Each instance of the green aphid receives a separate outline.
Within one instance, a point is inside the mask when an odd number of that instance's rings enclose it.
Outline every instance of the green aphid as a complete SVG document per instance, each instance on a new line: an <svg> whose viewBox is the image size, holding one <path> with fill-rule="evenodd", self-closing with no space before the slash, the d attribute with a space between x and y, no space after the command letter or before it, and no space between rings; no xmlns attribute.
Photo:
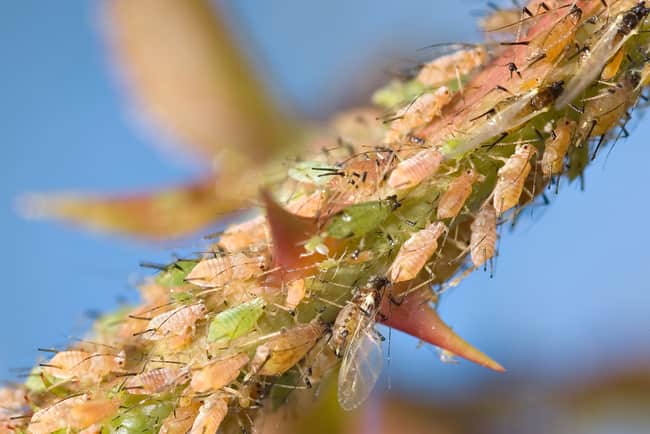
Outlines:
<svg viewBox="0 0 650 434"><path fill-rule="evenodd" d="M172 402L164 400L146 399L140 395L136 401L136 396L132 396L128 403L123 403L119 415L111 420L107 430L109 433L124 434L130 434L134 433L143 434L152 434L158 432L163 421L173 410Z"/></svg>
<svg viewBox="0 0 650 434"><path fill-rule="evenodd" d="M169 266L166 271L162 271L156 278L156 283L164 287L170 288L180 286L184 284L184 279L194 267L198 263L195 261L179 260Z"/></svg>
<svg viewBox="0 0 650 434"><path fill-rule="evenodd" d="M330 179L332 174L340 171L336 167L322 162L314 161L304 161L295 163L292 167L288 169L288 175L293 179L302 183L322 185L327 183Z"/></svg>
<svg viewBox="0 0 650 434"><path fill-rule="evenodd" d="M362 203L351 206L335 215L326 229L327 234L331 237L339 239L362 236L374 229L386 219L400 204L392 197L385 200Z"/></svg>
<svg viewBox="0 0 650 434"><path fill-rule="evenodd" d="M179 292L172 292L170 295L171 300L175 303L178 304L185 304L189 302L194 298L191 292L187 291L181 291Z"/></svg>
<svg viewBox="0 0 650 434"><path fill-rule="evenodd" d="M375 92L372 97L372 102L377 105L386 109L390 109L407 104L419 97L429 89L429 87L415 80L404 82L393 80L386 86Z"/></svg>
<svg viewBox="0 0 650 434"><path fill-rule="evenodd" d="M252 330L255 326L257 321L262 314L266 303L263 298L255 298L255 299L231 308L217 314L211 322L209 326L208 337L208 341L212 342L225 340L229 341L244 335Z"/></svg>
<svg viewBox="0 0 650 434"><path fill-rule="evenodd" d="M53 380L52 378L48 378L48 376L42 372L42 368L39 366L35 366L31 371L26 380L24 385L30 392L34 393L38 393L43 392L52 384Z"/></svg>

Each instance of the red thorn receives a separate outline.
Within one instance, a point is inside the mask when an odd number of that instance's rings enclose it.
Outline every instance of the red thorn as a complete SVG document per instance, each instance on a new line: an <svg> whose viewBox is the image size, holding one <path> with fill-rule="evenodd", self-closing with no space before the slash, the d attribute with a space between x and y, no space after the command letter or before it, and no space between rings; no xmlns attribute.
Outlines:
<svg viewBox="0 0 650 434"><path fill-rule="evenodd" d="M316 254L305 256L304 243L318 232L317 220L298 216L291 213L277 203L268 190L263 190L261 194L266 209L266 213L272 239L274 265L285 271L295 270L308 267L324 259L321 255Z"/></svg>
<svg viewBox="0 0 650 434"><path fill-rule="evenodd" d="M458 356L485 367L500 372L505 372L504 368L498 363L474 347L459 336L446 324L442 321L433 307L428 303L429 299L424 292L420 291L409 295L400 306L390 305L386 299L381 312L389 312L388 318L382 321L384 324L409 334L424 341L449 351Z"/></svg>

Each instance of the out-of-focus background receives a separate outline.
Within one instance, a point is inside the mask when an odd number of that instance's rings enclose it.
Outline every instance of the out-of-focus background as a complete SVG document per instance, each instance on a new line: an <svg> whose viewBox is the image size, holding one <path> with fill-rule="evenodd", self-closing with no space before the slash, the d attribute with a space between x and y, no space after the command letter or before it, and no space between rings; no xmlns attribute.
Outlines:
<svg viewBox="0 0 650 434"><path fill-rule="evenodd" d="M551 206L533 208L513 232L502 230L495 276L477 272L443 298L440 314L461 335L507 367L507 374L496 374L465 362L455 365L441 363L436 352L397 332L390 336L390 359L378 390L423 405L498 407L500 402L509 404L507 425L499 418L473 432L551 432L650 433L650 394L650 284L647 276L650 240L647 224L650 205L644 194L650 149L646 142L650 127L636 112L631 139L622 140L587 171L585 192L576 185L561 184L559 197L550 191ZM137 266L140 261L165 262L174 253L196 251L198 244L192 240L154 244L90 234L64 225L23 220L15 211L15 200L22 192L82 189L93 192L114 192L176 184L194 179L205 169L190 160L179 159L170 151L159 152L160 144L132 118L101 33L97 2L76 0L52 2L27 0L4 3L0 17L0 117L3 167L0 185L0 261L3 271L0 306L0 379L13 380L38 359L37 347L60 346L83 335L94 316L135 298L134 283L149 272ZM302 2L268 1L217 2L242 48L276 98L289 109L314 119L324 119L336 110L362 101L399 66L427 55L421 48L434 43L481 40L475 26L476 14L490 9L479 1L356 1ZM574 397L583 406L557 408L556 396L567 398L569 391L585 391L596 400ZM378 400L368 405L378 414L386 410ZM378 423L370 411L366 419Z"/></svg>

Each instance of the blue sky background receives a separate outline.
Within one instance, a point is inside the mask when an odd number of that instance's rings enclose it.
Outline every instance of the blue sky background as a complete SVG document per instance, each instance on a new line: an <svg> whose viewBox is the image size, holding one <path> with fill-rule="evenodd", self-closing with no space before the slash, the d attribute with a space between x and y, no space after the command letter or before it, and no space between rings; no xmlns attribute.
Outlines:
<svg viewBox="0 0 650 434"><path fill-rule="evenodd" d="M189 241L172 246L148 245L79 232L61 225L21 220L14 211L14 200L21 192L75 189L108 192L142 189L189 180L200 172L199 167L177 162L156 151L154 144L126 115L126 107L108 63L96 18L96 2L85 0L54 2L24 0L4 3L0 21L0 112L2 163L0 190L0 262L4 271L0 291L0 379L11 379L16 368L27 368L36 361L38 347L62 345L88 329L87 311L114 308L122 298L133 299L132 282L146 272L138 267L139 260L165 262L174 251L192 249ZM507 379L534 378L558 383L609 370L612 365L650 359L650 285L648 281L650 233L647 229L650 207L646 194L650 123L637 124L630 139L619 143L607 159L601 158L587 173L586 191L563 184L551 207L540 208L512 233L503 230L495 277L477 272L445 297L441 306L441 316L467 339L508 367ZM316 114L340 106L351 89L368 86L361 72L367 64L377 65L377 76L400 59L415 57L417 48L437 42L477 40L471 13L482 8L482 2L410 1L408 11L397 1L239 1L228 9L238 37L276 94L303 113ZM467 363L454 366L440 364L434 351L416 348L415 340L393 333L391 367L387 370L394 386L436 396L471 393L482 380L494 380L499 376Z"/></svg>

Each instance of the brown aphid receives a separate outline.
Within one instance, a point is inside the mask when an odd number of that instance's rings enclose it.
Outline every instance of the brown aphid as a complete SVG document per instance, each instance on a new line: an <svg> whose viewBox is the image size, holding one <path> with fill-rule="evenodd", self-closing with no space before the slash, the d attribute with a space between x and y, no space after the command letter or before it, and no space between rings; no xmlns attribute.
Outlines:
<svg viewBox="0 0 650 434"><path fill-rule="evenodd" d="M107 418L115 413L119 406L119 402L105 399L92 400L88 394L84 394L63 400L57 403L36 412L32 417L28 427L28 432L32 434L45 434L53 432L63 428L79 430L87 427Z"/></svg>
<svg viewBox="0 0 650 434"><path fill-rule="evenodd" d="M585 104L583 112L578 123L578 135L581 141L587 140L591 137L602 136L618 124L625 115L630 102L637 97L641 90L639 85L641 82L642 77L639 71L628 71L621 81L615 85L607 88L597 95L589 99Z"/></svg>
<svg viewBox="0 0 650 434"><path fill-rule="evenodd" d="M436 173L444 157L438 148L428 148L401 162L393 169L388 180L389 187L396 189L404 189L416 186L426 179L430 177Z"/></svg>
<svg viewBox="0 0 650 434"><path fill-rule="evenodd" d="M147 329L142 335L143 338L150 340L157 340L164 339L168 337L183 337L187 336L193 332L196 322L205 317L207 310L203 302L191 305L183 305L173 310L156 316L150 320Z"/></svg>
<svg viewBox="0 0 650 434"><path fill-rule="evenodd" d="M567 118L562 118L557 122L552 134L545 142L544 150L541 162L541 169L544 176L547 177L562 173L564 166L564 159L572 142L577 123Z"/></svg>
<svg viewBox="0 0 650 434"><path fill-rule="evenodd" d="M211 395L210 397L206 398L201 406L189 432L189 434L215 434L228 412L228 405L225 399L216 395Z"/></svg>
<svg viewBox="0 0 650 434"><path fill-rule="evenodd" d="M240 353L233 356L218 360L212 361L204 365L193 372L189 388L196 393L203 393L212 391L216 391L236 380L239 375L241 370L249 361L248 355L244 353Z"/></svg>
<svg viewBox="0 0 650 434"><path fill-rule="evenodd" d="M125 358L123 354L116 355L97 353L92 353L76 350L58 352L53 358L46 363L42 364L43 372L56 378L64 380L99 381L110 374L120 372L125 363Z"/></svg>
<svg viewBox="0 0 650 434"><path fill-rule="evenodd" d="M438 248L438 239L446 231L446 226L441 222L435 222L420 230L412 234L408 240L404 242L389 269L389 278L394 283L406 281L414 279L419 273L429 259Z"/></svg>
<svg viewBox="0 0 650 434"><path fill-rule="evenodd" d="M169 388L183 383L189 379L189 370L185 368L164 367L155 369L130 377L125 383L124 388L135 393L151 394L161 392Z"/></svg>
<svg viewBox="0 0 650 434"><path fill-rule="evenodd" d="M306 368L307 380L311 386L312 385L319 383L325 375L333 369L340 360L329 346L328 341L329 341L328 336L321 338L311 351L307 355L302 365Z"/></svg>
<svg viewBox="0 0 650 434"><path fill-rule="evenodd" d="M255 381L250 381L242 386L239 391L238 404L243 408L249 408L253 406L259 405L266 395L268 391L269 387L261 382Z"/></svg>
<svg viewBox="0 0 650 434"><path fill-rule="evenodd" d="M451 54L439 57L435 59L423 66L416 78L417 81L428 86L437 86L451 82L459 77L463 77L478 67L484 64L487 59L487 53L485 47L478 46L473 48L464 50L460 50Z"/></svg>
<svg viewBox="0 0 650 434"><path fill-rule="evenodd" d="M270 239L268 224L265 216L258 216L258 217L241 223L229 226L221 236L219 240L218 245L229 252L237 252L251 247L251 246L268 243Z"/></svg>
<svg viewBox="0 0 650 434"><path fill-rule="evenodd" d="M437 216L439 220L456 217L459 213L472 192L473 184L477 181L479 176L477 172L472 169L468 169L453 180L438 201Z"/></svg>
<svg viewBox="0 0 650 434"><path fill-rule="evenodd" d="M235 254L221 256L210 259L205 259L199 262L186 277L186 281L200 287L207 288L222 287L234 280L247 280L260 274L266 267L266 259L263 255L251 258L242 253L233 253Z"/></svg>
<svg viewBox="0 0 650 434"><path fill-rule="evenodd" d="M301 278L293 280L287 283L286 288L287 288L286 305L289 309L294 310L300 303L305 296L305 280Z"/></svg>
<svg viewBox="0 0 650 434"><path fill-rule="evenodd" d="M529 144L517 145L514 153L508 158L503 166L498 170L497 177L497 182L493 191L493 204L498 216L517 205L523 191L525 182L531 170L531 165L529 161L532 156L536 151L535 147Z"/></svg>
<svg viewBox="0 0 650 434"><path fill-rule="evenodd" d="M256 353L251 363L251 369L253 373L267 376L283 374L304 357L322 335L325 330L324 325L317 323L311 323L307 324L300 324L290 329L284 330L277 336L272 338L257 348Z"/></svg>
<svg viewBox="0 0 650 434"><path fill-rule="evenodd" d="M543 62L554 63L569 44L573 41L575 33L582 17L582 10L574 4L567 14L561 18L551 27L549 31L542 34L532 40L529 45L530 54L529 59L536 59L543 56Z"/></svg>
<svg viewBox="0 0 650 434"><path fill-rule="evenodd" d="M187 405L180 406L174 409L174 411L163 421L158 434L186 434L191 428L198 414L200 403L196 402L192 402Z"/></svg>
<svg viewBox="0 0 650 434"><path fill-rule="evenodd" d="M497 233L496 227L497 223L497 217L495 209L489 201L482 206L471 225L470 250L471 260L474 266L478 268L495 256Z"/></svg>
<svg viewBox="0 0 650 434"><path fill-rule="evenodd" d="M389 144L401 141L403 137L415 129L424 126L440 115L444 106L445 106L451 101L452 93L446 86L442 86L434 91L425 93L403 108L398 112L395 118L390 124L390 128L385 137L385 143Z"/></svg>

